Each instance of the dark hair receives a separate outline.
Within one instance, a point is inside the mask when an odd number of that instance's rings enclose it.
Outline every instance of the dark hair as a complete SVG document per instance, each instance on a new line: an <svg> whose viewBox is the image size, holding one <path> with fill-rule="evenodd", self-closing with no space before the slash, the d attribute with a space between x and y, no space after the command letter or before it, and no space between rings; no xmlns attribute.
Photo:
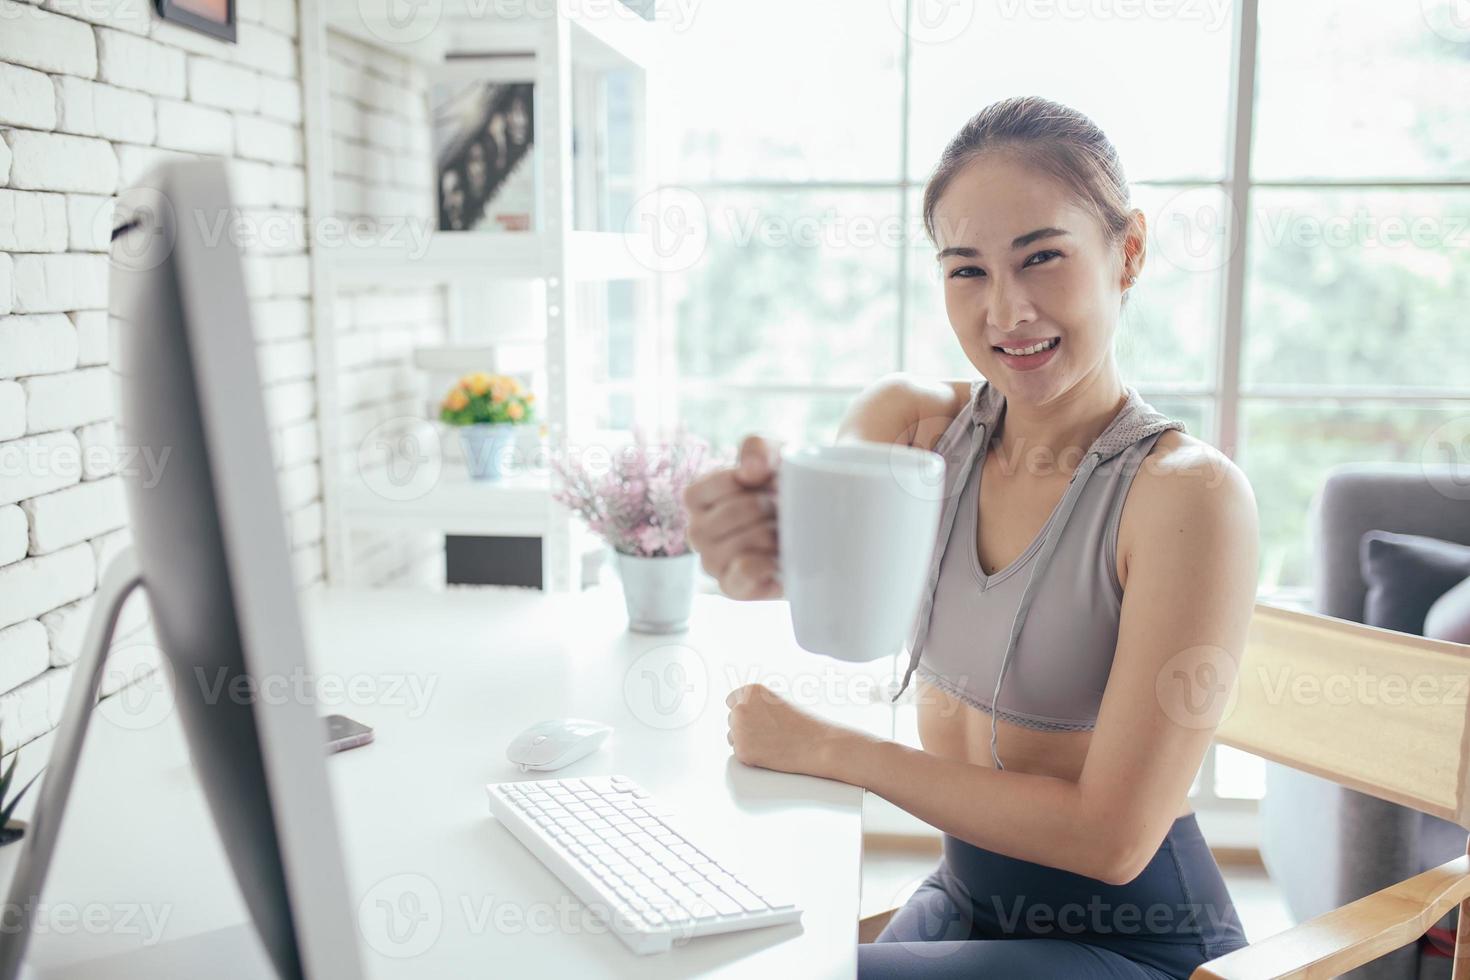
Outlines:
<svg viewBox="0 0 1470 980"><path fill-rule="evenodd" d="M997 151L1010 152L1072 191L1080 203L1098 219L1110 247L1124 239L1132 210L1128 185L1115 147L1097 125L1082 112L1037 96L1022 96L991 103L967 121L945 149L926 186L923 198L923 218L927 235L937 244L933 217L937 203L956 174L979 155Z"/></svg>

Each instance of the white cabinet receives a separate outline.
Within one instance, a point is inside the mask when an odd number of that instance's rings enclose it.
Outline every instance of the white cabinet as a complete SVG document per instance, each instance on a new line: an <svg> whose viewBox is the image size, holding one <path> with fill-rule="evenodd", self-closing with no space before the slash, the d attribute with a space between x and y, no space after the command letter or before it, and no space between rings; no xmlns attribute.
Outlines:
<svg viewBox="0 0 1470 980"><path fill-rule="evenodd" d="M434 207L418 217L424 234L339 234L331 245L313 245L314 328L328 579L336 584L353 581L350 531L369 528L395 532L541 536L545 589L576 590L581 555L595 545L566 508L552 501L548 456L619 437L601 430L591 404L595 379L588 360L589 332L605 306L583 283L637 280L641 326L654 322L648 241L621 228L629 204L653 188L646 98L655 26L616 0L586 3L476 0L303 0L302 74L307 143L308 219L316 230L341 221L344 205L333 197L345 165L336 154L362 155L380 169L406 165L392 153L343 141L333 114L360 110L343 99L328 71L330 32L350 39L375 90L374 98L392 102L391 81L372 73L375 52L426 77L467 57L503 62L507 73L530 70L534 87L533 135L534 197L532 227L525 231L439 231ZM483 306L487 283L534 283L537 323L515 341L534 345L544 369L535 393L547 451L499 484L471 481L458 461L456 447L446 446L435 478L415 491L380 492L362 472L359 416L345 424L339 370L345 359L338 328L345 294L360 290L416 285L442 291L446 345L486 344L467 330ZM615 72L629 104L631 167L612 175L593 135L599 74ZM431 145L428 117L421 119L422 131L402 140L422 156ZM377 111L369 104L361 109L371 127ZM433 195L431 178L420 195ZM432 175L432 153L422 163Z"/></svg>

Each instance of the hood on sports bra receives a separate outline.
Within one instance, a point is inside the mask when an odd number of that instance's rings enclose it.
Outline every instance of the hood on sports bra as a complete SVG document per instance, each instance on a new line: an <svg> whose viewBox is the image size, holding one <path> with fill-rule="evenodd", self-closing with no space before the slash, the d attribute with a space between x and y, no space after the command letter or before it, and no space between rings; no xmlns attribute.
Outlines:
<svg viewBox="0 0 1470 980"><path fill-rule="evenodd" d="M983 378L972 382L972 396L933 449L945 458L944 503L922 600L915 619L910 644L910 661L900 688L891 700L895 703L907 687L920 659L929 627L942 560L956 518L961 493L976 463L982 459L1004 413L1005 399L999 390ZM1183 422L1168 418L1148 405L1133 387L1125 386L1127 402L1089 448L1073 475L1037 557L1032 564L1013 622L998 675L991 709L999 709L999 697L1007 665L1023 627L1040 578L1048 564L1079 497L1096 468L1143 439L1167 429L1187 430ZM996 769L1003 769L995 746L997 726L992 725L991 746Z"/></svg>

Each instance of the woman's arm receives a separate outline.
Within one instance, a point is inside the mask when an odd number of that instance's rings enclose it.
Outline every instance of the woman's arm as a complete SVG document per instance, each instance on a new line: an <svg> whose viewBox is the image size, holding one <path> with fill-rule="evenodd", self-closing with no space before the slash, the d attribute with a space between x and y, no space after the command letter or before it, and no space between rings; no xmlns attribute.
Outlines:
<svg viewBox="0 0 1470 980"><path fill-rule="evenodd" d="M979 847L1118 884L1133 880L1156 852L1183 803L1228 702L1254 602L1257 555L1257 516L1252 488L1237 467L1213 448L1195 443L1151 457L1135 478L1136 512L1146 514L1129 552L1117 650L1086 761L1078 782L1048 776L995 770L849 731L826 740L819 774L864 786L939 829Z"/></svg>
<svg viewBox="0 0 1470 980"><path fill-rule="evenodd" d="M895 372L884 376L871 384L855 398L840 424L836 441L840 443L857 440L932 448L969 398L970 381L925 380L902 372Z"/></svg>

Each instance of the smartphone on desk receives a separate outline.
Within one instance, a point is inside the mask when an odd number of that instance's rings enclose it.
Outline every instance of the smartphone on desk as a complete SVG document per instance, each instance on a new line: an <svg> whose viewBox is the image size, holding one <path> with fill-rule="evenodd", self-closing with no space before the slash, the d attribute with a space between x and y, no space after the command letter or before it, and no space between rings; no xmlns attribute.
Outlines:
<svg viewBox="0 0 1470 980"><path fill-rule="evenodd" d="M371 742L374 736L372 728L339 714L330 714L324 719L327 730L327 752L334 753L353 748Z"/></svg>

